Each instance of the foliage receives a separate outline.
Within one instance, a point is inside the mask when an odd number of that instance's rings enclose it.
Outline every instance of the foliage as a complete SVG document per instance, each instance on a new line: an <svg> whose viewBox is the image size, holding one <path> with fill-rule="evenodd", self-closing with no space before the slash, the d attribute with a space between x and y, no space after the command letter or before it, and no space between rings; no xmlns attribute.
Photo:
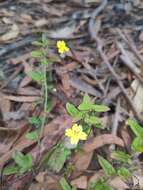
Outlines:
<svg viewBox="0 0 143 190"><path fill-rule="evenodd" d="M53 171L58 172L62 169L65 163L65 162L69 156L70 156L71 152L69 149L65 148L63 144L61 142L52 152L48 159L45 163L45 164L49 169Z"/></svg>
<svg viewBox="0 0 143 190"><path fill-rule="evenodd" d="M143 152L143 130L142 126L139 125L136 121L132 119L128 119L128 124L131 128L131 129L136 136L134 140L133 141L131 146L134 151L139 152Z"/></svg>
<svg viewBox="0 0 143 190"><path fill-rule="evenodd" d="M62 190L78 190L74 187L71 187L68 183L64 177L60 179L60 183Z"/></svg>
<svg viewBox="0 0 143 190"><path fill-rule="evenodd" d="M103 169L105 173L107 176L111 176L115 174L116 174L116 170L114 168L107 160L102 157L103 156L98 155L98 159L99 163Z"/></svg>
<svg viewBox="0 0 143 190"><path fill-rule="evenodd" d="M16 173L24 173L32 169L33 165L33 160L31 155L29 154L24 155L24 154L18 151L17 151L13 154L13 158L16 164L15 166L10 166L4 169L4 175L10 175Z"/></svg>
<svg viewBox="0 0 143 190"><path fill-rule="evenodd" d="M94 126L98 128L103 128L101 124L100 118L96 116L96 112L104 112L109 111L109 107L108 107L104 105L100 105L92 103L89 96L87 95L86 94L83 98L83 100L81 104L76 108L73 104L67 103L66 106L67 111L71 116L77 120L82 122L84 127L84 125L88 126Z"/></svg>
<svg viewBox="0 0 143 190"><path fill-rule="evenodd" d="M101 179L100 178L97 182L91 183L90 188L90 190L114 190L105 180Z"/></svg>

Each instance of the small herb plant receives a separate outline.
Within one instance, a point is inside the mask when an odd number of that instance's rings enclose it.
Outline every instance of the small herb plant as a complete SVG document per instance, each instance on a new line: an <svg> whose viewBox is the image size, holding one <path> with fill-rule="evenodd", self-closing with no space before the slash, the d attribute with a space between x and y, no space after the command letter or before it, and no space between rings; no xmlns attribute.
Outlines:
<svg viewBox="0 0 143 190"><path fill-rule="evenodd" d="M33 160L31 154L27 154L25 155L22 153L18 151L17 151L12 155L14 156L12 156L15 162L15 165L13 166L6 167L4 170L4 175L9 175L17 173L23 174L24 173L31 170L33 166Z"/></svg>
<svg viewBox="0 0 143 190"><path fill-rule="evenodd" d="M136 166L133 160L133 156L122 151L113 151L111 154L111 158L119 162L117 164L121 166L115 169L111 163L107 160L104 158L100 156L98 156L98 160L100 165L105 173L105 177L101 179L100 179L96 182L91 184L91 190L99 190L106 189L113 190L113 188L107 182L109 177L118 175L120 178L126 182L127 182L132 179L133 173ZM136 136L133 141L131 145L133 152L143 152L143 130L142 126L137 123L138 122L133 119L128 119L127 124L128 124L135 135Z"/></svg>

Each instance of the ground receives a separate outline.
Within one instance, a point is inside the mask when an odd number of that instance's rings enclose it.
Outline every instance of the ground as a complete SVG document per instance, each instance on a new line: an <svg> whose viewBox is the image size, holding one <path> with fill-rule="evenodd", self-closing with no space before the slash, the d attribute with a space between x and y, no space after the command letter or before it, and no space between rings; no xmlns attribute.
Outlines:
<svg viewBox="0 0 143 190"><path fill-rule="evenodd" d="M67 0L31 0L27 1L9 0L0 2L0 99L0 151L1 189L6 190L40 189L47 190L66 190L83 189L92 190L113 189L117 190L132 189L143 189L143 173L142 169L143 135L143 86L143 42L142 19L143 4L142 0Z"/></svg>

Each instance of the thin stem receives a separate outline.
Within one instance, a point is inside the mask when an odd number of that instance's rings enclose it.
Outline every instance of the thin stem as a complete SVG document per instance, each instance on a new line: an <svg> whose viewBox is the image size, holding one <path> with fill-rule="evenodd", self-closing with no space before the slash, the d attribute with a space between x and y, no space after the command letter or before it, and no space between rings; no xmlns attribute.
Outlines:
<svg viewBox="0 0 143 190"><path fill-rule="evenodd" d="M39 142L44 132L44 130L46 119L47 104L48 96L48 88L47 84L46 69L46 64L43 65L44 75L44 86L43 84L44 90L44 115L42 119L41 130L40 129Z"/></svg>

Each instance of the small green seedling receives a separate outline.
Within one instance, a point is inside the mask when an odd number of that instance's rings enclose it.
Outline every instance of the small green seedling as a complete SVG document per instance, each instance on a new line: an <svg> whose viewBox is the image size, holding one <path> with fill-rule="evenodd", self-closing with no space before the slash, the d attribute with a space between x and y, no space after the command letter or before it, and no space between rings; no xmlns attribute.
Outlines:
<svg viewBox="0 0 143 190"><path fill-rule="evenodd" d="M6 167L4 170L4 175L9 175L17 173L21 173L22 174L32 169L33 165L33 161L32 156L31 154L27 154L25 155L22 153L18 151L17 151L12 155L14 156L12 156L15 162L15 165L13 166Z"/></svg>
<svg viewBox="0 0 143 190"><path fill-rule="evenodd" d="M89 96L87 95L86 94L83 98L83 100L81 104L77 107L76 108L73 104L69 103L66 104L67 111L75 120L79 121L84 125L93 126L99 128L103 128L102 124L101 126L101 121L99 117L96 116L96 113L106 112L110 110L110 108L104 105L100 105L92 103Z"/></svg>

